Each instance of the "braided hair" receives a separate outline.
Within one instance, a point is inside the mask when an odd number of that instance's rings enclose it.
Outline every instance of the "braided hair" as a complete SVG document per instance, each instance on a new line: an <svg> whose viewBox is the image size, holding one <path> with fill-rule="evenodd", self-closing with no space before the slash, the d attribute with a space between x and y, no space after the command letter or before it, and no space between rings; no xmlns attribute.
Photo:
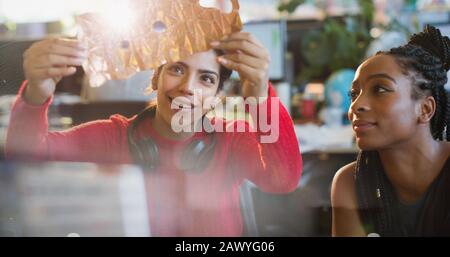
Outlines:
<svg viewBox="0 0 450 257"><path fill-rule="evenodd" d="M450 38L441 36L440 30L427 24L423 32L413 35L407 44L396 48L392 48L390 51L377 53L390 55L394 57L402 69L404 74L410 76L413 83L413 98L418 99L424 96L432 96L436 102L436 112L431 120L431 132L434 139L450 141L450 97L448 92L446 92L445 85L447 82L447 73L450 69Z"/></svg>

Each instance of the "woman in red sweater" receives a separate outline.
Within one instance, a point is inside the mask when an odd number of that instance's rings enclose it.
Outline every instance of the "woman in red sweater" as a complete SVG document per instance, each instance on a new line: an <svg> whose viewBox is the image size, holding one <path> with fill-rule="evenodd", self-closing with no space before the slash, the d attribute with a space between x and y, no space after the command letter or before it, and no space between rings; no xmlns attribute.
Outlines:
<svg viewBox="0 0 450 257"><path fill-rule="evenodd" d="M22 85L12 111L6 144L6 155L12 158L28 158L55 161L75 161L109 163L141 163L147 170L146 181L151 229L154 235L163 236L241 236L243 231L239 200L239 188L244 179L250 180L266 192L285 193L295 190L300 178L302 163L298 144L291 119L285 109L278 101L268 80L269 53L251 34L239 32L222 41L211 43L212 50L195 54L179 62L165 64L155 72L152 85L157 92L157 105L130 119L116 115L107 120L90 122L63 132L49 132L47 114L57 82L63 77L73 74L76 66L80 65L86 58L83 47L79 42L66 39L49 39L34 44L24 55L24 67L27 81ZM211 124L216 132L208 133L205 129L198 131L176 131L171 122L181 113L192 113L200 108L203 114L215 106L204 108L206 99L217 95L224 81L230 74L228 70L237 70L242 81L243 97L257 99L249 109L250 115L255 121L262 120L276 125L270 132L257 126L253 132L246 121L228 121L216 119L206 123L203 115L188 122L188 126L200 124ZM268 143L262 143L261 138L275 132L276 138ZM245 128L245 132L236 132L237 128ZM218 52L227 52L227 55L218 56Z"/></svg>

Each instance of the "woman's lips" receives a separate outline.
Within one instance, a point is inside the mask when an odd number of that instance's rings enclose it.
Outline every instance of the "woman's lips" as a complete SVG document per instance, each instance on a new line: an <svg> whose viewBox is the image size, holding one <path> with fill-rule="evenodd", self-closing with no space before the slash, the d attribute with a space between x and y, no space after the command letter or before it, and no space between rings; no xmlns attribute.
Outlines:
<svg viewBox="0 0 450 257"><path fill-rule="evenodd" d="M377 125L375 124L377 123L368 121L362 120L356 120L352 122L353 130L356 132L363 132L373 128Z"/></svg>

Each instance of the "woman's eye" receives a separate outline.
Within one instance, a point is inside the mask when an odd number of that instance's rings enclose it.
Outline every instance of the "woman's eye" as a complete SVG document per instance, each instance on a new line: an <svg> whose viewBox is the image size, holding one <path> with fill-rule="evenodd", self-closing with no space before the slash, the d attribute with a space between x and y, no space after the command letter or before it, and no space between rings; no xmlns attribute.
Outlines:
<svg viewBox="0 0 450 257"><path fill-rule="evenodd" d="M348 93L349 98L353 101L354 100L358 97L358 92L355 90L350 90Z"/></svg>
<svg viewBox="0 0 450 257"><path fill-rule="evenodd" d="M184 71L183 67L179 66L172 66L170 69L170 71L176 74L181 75L185 72Z"/></svg>
<svg viewBox="0 0 450 257"><path fill-rule="evenodd" d="M384 93L390 91L388 90L384 87L379 85L375 86L374 89L375 93Z"/></svg>
<svg viewBox="0 0 450 257"><path fill-rule="evenodd" d="M215 84L216 80L214 77L207 75L203 75L202 77L201 75L201 80L209 84Z"/></svg>

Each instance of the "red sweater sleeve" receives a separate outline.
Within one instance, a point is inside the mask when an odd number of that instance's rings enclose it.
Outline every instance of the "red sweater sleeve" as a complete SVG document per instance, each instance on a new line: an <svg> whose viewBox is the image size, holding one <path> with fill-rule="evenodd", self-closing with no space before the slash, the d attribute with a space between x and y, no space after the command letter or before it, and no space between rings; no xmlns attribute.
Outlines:
<svg viewBox="0 0 450 257"><path fill-rule="evenodd" d="M22 97L26 83L25 81L20 89L16 100L13 106L6 138L5 153L6 157L10 159L17 159L55 161L70 161L91 162L108 163L119 162L124 158L120 154L126 140L126 132L127 122L126 118L119 116L114 116L109 120L97 121L84 124L62 132L48 132L48 119L47 115L49 106L53 98L49 98L43 105L37 106L31 105L25 102Z"/></svg>
<svg viewBox="0 0 450 257"><path fill-rule="evenodd" d="M270 124L267 129L258 126L255 132L236 133L237 138L234 140L232 148L232 161L240 166L235 168L240 176L251 181L264 191L274 193L287 193L295 190L298 185L301 176L302 166L302 162L299 145L295 133L292 120L286 110L277 97L271 85L269 87L269 98L257 106L259 111L267 112L267 123L263 118L263 124ZM250 113L253 117L257 117L255 111L250 108ZM244 123L248 132L249 127L248 123ZM271 107L278 107L273 109L275 112L271 114ZM279 125L275 121L278 115Z"/></svg>

